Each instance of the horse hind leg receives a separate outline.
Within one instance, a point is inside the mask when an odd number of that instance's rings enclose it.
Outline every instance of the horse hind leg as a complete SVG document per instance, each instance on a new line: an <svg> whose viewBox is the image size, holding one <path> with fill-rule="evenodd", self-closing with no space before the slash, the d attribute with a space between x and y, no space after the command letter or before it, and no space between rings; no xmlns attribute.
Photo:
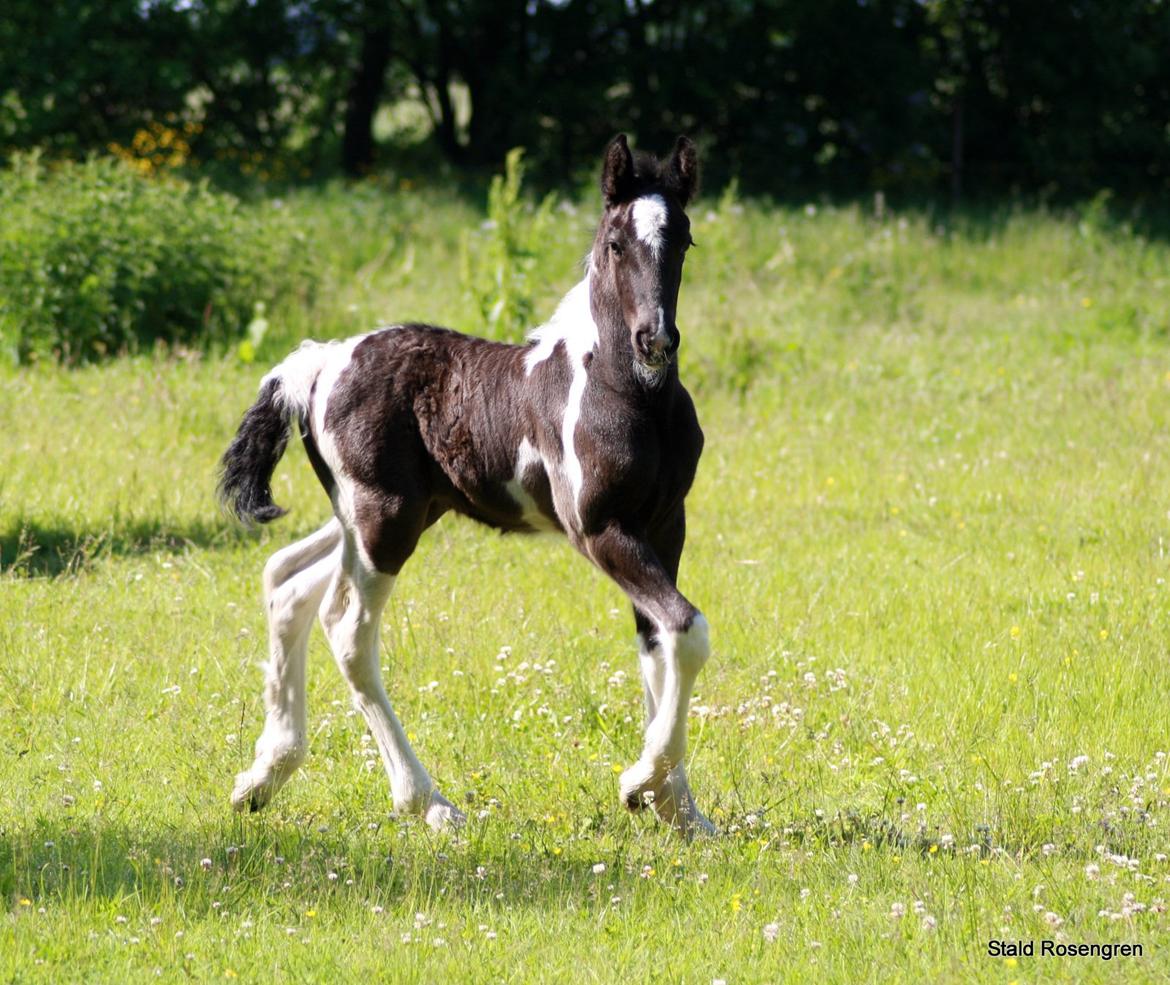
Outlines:
<svg viewBox="0 0 1170 985"><path fill-rule="evenodd" d="M256 811L266 806L302 763L307 751L307 712L305 694L305 668L308 640L313 620L331 576L340 561L341 526L334 518L317 532L277 552L267 562L264 572L264 590L268 620L269 652L265 685L266 723L256 744L253 764L237 776L231 798L234 809Z"/></svg>
<svg viewBox="0 0 1170 985"><path fill-rule="evenodd" d="M415 754L384 690L379 659L379 627L381 615L394 583L396 576L376 569L357 548L357 534L347 530L341 564L336 569L320 608L321 620L338 665L351 690L355 707L362 713L374 737L389 779L395 809L399 814L416 814L424 817L429 826L436 830L459 827L465 820L465 815L439 794L431 778ZM397 538L395 572L412 550L421 529L388 519L380 532L380 539Z"/></svg>

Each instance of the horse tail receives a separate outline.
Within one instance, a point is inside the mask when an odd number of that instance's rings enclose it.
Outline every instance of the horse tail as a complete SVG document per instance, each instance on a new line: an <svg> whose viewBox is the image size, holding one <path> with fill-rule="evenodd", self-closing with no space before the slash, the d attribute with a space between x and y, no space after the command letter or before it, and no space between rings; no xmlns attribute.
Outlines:
<svg viewBox="0 0 1170 985"><path fill-rule="evenodd" d="M217 495L224 508L243 522L269 523L288 512L273 501L271 487L272 475L286 448L294 415L303 423L308 420L313 386L324 364L328 347L314 342L305 342L263 378L257 400L245 413L235 436L220 461Z"/></svg>

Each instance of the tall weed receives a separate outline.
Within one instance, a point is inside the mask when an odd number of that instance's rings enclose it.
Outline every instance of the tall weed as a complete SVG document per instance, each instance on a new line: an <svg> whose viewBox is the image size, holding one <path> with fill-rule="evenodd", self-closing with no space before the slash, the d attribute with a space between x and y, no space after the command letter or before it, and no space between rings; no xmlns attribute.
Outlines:
<svg viewBox="0 0 1170 985"><path fill-rule="evenodd" d="M488 218L477 232L464 234L461 261L461 277L464 287L480 314L484 334L492 338L517 341L533 323L536 286L533 274L549 231L556 198L551 192L535 207L521 196L524 171L523 148L515 148L506 155L504 174L493 177L488 196Z"/></svg>

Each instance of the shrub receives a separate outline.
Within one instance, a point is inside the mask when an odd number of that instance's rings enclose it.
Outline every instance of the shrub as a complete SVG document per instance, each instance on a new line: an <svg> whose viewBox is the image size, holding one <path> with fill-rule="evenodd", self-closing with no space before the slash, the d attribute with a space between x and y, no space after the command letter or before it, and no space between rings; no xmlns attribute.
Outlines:
<svg viewBox="0 0 1170 985"><path fill-rule="evenodd" d="M36 156L18 159L0 177L0 346L17 363L51 357L67 363L79 363L162 344L213 347L241 338L258 302L270 302L293 291L311 289L305 241L277 203L244 206L232 196L174 177L147 179L123 162L104 158L46 168Z"/></svg>

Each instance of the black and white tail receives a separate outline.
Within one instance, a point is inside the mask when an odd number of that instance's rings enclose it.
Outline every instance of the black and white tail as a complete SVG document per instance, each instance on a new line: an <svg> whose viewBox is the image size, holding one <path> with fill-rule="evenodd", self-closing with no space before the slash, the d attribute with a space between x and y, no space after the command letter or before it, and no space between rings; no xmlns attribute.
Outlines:
<svg viewBox="0 0 1170 985"><path fill-rule="evenodd" d="M271 486L272 475L286 448L294 415L304 422L308 421L313 385L333 348L327 344L306 342L263 378L257 400L246 412L236 434L220 461L217 491L219 500L226 510L245 522L267 523L284 515L287 511L273 502Z"/></svg>

